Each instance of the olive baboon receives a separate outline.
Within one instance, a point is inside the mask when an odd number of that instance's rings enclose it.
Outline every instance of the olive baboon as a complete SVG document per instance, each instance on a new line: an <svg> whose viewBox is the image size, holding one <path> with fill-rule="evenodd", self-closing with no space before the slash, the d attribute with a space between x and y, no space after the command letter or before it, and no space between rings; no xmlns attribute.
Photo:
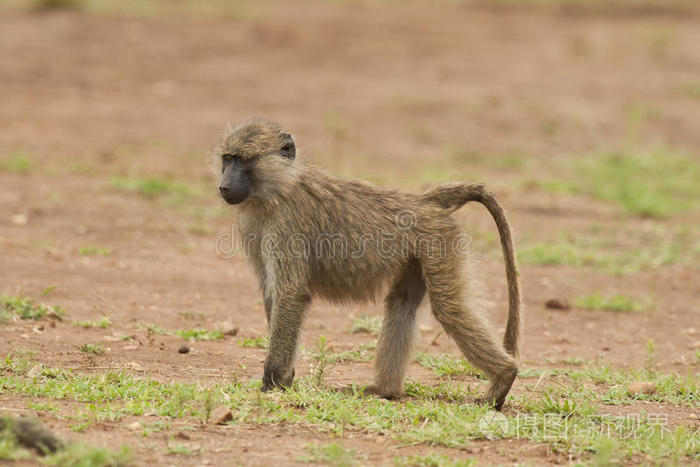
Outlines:
<svg viewBox="0 0 700 467"><path fill-rule="evenodd" d="M517 374L516 362L520 309L520 292L510 228L504 212L494 197L481 185L447 184L423 194L408 194L380 188L364 182L339 179L311 166L295 162L296 148L293 138L276 124L265 120L252 120L226 132L212 154L221 178L219 190L225 202L237 206L239 225L246 253L251 261L261 286L270 335L269 350L264 366L263 391L291 385L294 377L294 360L305 312L314 295L337 301L373 299L387 284L386 313L377 348L375 382L366 391L389 398L402 394L404 374L409 361L416 328L416 311L427 290L433 314L471 362L487 374L491 384L484 401L500 410ZM463 270L463 254L459 250L460 230L450 214L468 201L477 201L485 205L493 217L499 230L505 260L509 294L509 311L503 346L496 341L483 316L483 306L474 292L474 277ZM343 251L334 251L335 244Z"/></svg>

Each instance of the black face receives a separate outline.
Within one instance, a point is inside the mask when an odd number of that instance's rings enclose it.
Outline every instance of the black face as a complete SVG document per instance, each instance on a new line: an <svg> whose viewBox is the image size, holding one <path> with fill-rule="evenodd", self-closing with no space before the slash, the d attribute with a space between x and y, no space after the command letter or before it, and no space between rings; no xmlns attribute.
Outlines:
<svg viewBox="0 0 700 467"><path fill-rule="evenodd" d="M235 153L226 153L222 155L222 175L219 190L221 195L226 202L230 204L239 204L246 200L251 194L255 187L255 180L254 169L260 157L281 157L293 161L296 156L296 147L293 139L291 135L287 133L282 133L280 139L279 146L274 146L272 152L266 153L263 151L259 151L259 155L245 158Z"/></svg>
<svg viewBox="0 0 700 467"><path fill-rule="evenodd" d="M225 153L222 157L222 176L219 188L219 192L225 201L230 204L238 204L244 201L250 195L252 184L252 180L251 176L252 170L252 165L255 164L255 159L248 160L244 160L239 156Z"/></svg>

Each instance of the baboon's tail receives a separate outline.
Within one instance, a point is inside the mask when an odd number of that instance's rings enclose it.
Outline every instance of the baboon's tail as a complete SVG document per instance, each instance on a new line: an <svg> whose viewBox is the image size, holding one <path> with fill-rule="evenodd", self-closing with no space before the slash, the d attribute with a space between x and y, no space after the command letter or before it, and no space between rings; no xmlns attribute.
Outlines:
<svg viewBox="0 0 700 467"><path fill-rule="evenodd" d="M423 199L429 202L433 202L442 207L452 212L468 202L473 201L479 202L485 206L492 216L497 226L499 232L506 270L509 298L509 308L507 324L504 337L504 346L507 352L515 358L518 354L518 347L521 307L521 297L519 279L510 225L503 209L493 194L486 190L483 185L475 184L452 183L440 186L424 194Z"/></svg>

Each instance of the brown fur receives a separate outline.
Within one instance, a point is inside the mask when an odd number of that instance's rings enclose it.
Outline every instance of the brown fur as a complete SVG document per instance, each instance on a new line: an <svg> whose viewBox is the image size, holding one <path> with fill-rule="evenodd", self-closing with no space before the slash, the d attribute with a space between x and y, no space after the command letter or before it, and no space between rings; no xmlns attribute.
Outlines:
<svg viewBox="0 0 700 467"><path fill-rule="evenodd" d="M447 184L424 194L409 194L377 187L364 182L339 179L317 168L277 155L278 148L287 135L275 123L253 119L226 133L214 152L214 162L229 152L254 163L250 169L253 188L249 197L236 206L246 251L259 279L264 299L270 334L270 346L264 369L263 390L291 385L294 375L293 365L300 331L305 312L313 296L339 301L374 299L387 284L386 314L377 349L375 384L367 389L386 398L402 395L404 374L409 361L416 328L416 311L427 290L433 314L471 362L487 374L491 382L485 401L500 409L517 373L516 362L520 307L520 292L510 228L504 212L494 197L479 185ZM509 316L503 346L498 344L484 318L484 308L475 290L475 277L464 273L463 262L455 246L461 231L450 213L468 201L478 201L485 205L496 221L504 253L509 290ZM288 254L289 239L295 235L307 240L302 254ZM344 239L345 251L337 247L334 256L330 247L337 238Z"/></svg>

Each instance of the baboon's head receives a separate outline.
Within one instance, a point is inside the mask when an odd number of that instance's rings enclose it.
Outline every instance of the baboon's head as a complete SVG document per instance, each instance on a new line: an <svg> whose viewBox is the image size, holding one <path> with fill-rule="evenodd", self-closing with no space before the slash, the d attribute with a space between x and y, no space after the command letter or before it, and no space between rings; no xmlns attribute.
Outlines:
<svg viewBox="0 0 700 467"><path fill-rule="evenodd" d="M221 174L219 193L228 204L239 204L250 198L271 198L281 193L293 174L292 163L296 156L296 147L292 136L281 129L276 123L263 120L253 120L244 123L226 133L214 151L214 157Z"/></svg>

